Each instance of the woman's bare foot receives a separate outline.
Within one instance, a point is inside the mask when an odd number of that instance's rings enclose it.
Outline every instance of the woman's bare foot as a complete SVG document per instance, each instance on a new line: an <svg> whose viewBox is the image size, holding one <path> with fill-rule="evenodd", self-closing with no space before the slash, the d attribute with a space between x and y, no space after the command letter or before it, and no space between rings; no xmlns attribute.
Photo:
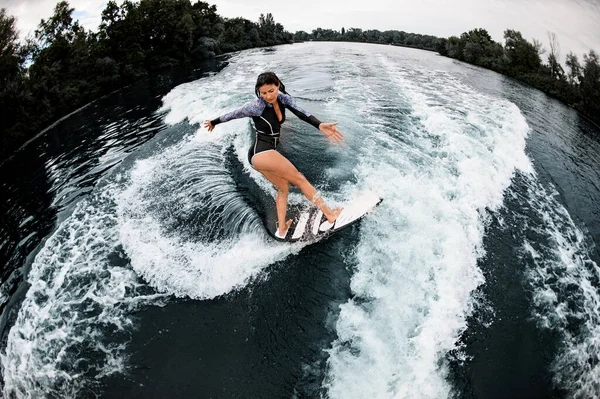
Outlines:
<svg viewBox="0 0 600 399"><path fill-rule="evenodd" d="M292 223L292 219L289 219L283 226L279 226L278 230L279 234L281 237L285 237L289 228Z"/></svg>
<svg viewBox="0 0 600 399"><path fill-rule="evenodd" d="M330 210L331 211L327 214L325 214L326 217L329 223L333 224L336 220L342 211L341 207L336 209Z"/></svg>

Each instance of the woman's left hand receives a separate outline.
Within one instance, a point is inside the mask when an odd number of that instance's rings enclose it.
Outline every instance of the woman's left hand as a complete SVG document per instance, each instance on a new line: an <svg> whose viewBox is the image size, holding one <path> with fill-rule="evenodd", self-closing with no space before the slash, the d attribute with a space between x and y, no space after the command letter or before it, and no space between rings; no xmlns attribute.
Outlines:
<svg viewBox="0 0 600 399"><path fill-rule="evenodd" d="M205 120L204 123L204 127L210 132L212 132L214 128L214 124L213 126L210 120Z"/></svg>
<svg viewBox="0 0 600 399"><path fill-rule="evenodd" d="M337 122L328 123L324 122L319 125L319 130L325 134L328 138L331 143L333 143L333 140L340 142L342 141L343 135L335 126L339 123Z"/></svg>

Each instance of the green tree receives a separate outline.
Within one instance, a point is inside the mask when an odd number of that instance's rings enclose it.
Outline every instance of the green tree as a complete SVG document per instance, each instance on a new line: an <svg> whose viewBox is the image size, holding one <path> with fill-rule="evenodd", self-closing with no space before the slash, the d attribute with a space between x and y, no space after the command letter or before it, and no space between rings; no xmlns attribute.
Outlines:
<svg viewBox="0 0 600 399"><path fill-rule="evenodd" d="M15 21L14 17L6 15L6 11L3 7L0 11L0 89L6 89L8 85L19 78L23 70L22 65L24 61L24 55L18 41L18 33L15 26Z"/></svg>
<svg viewBox="0 0 600 399"><path fill-rule="evenodd" d="M491 37L485 29L475 29L461 35L460 41L464 43L462 46L462 59L468 62L476 64L480 64L482 59L486 57L492 41Z"/></svg>
<svg viewBox="0 0 600 399"><path fill-rule="evenodd" d="M32 64L29 69L29 82L36 105L35 113L40 116L40 121L45 122L57 113L64 114L71 110L74 104L79 104L84 100L92 99L95 93L88 92L87 76L89 72L87 59L88 47L88 38L87 34L77 21L73 21L72 14L74 10L66 1L61 1L56 5L53 16L46 20L42 19L38 28L35 32L35 38L32 44Z"/></svg>
<svg viewBox="0 0 600 399"><path fill-rule="evenodd" d="M49 122L112 90L164 69L211 57L226 51L233 51L256 46L272 45L291 42L292 36L281 24L275 22L272 14L262 15L259 24L242 18L224 19L216 13L216 6L200 1L191 4L190 0L125 0L119 6L116 0L109 0L102 14L102 20L97 33L86 32L73 17L74 10L66 0L57 3L52 16L41 21L34 35L22 46L18 44L14 18L7 15L3 8L0 14L0 137L4 149L13 148L24 141L27 136Z"/></svg>
<svg viewBox="0 0 600 399"><path fill-rule="evenodd" d="M446 52L449 57L453 58L462 59L463 50L464 44L457 36L452 36L447 39L446 44Z"/></svg>
<svg viewBox="0 0 600 399"><path fill-rule="evenodd" d="M360 42L364 41L362 29L358 28L350 28L346 33L346 39L349 41L355 41Z"/></svg>
<svg viewBox="0 0 600 399"><path fill-rule="evenodd" d="M568 73L568 80L571 85L578 85L580 81L582 73L582 68L580 64L577 56L572 52L566 55L566 60L565 64L569 70Z"/></svg>
<svg viewBox="0 0 600 399"><path fill-rule="evenodd" d="M68 1L61 1L55 6L54 15L47 20L42 19L38 28L35 32L35 36L37 43L41 50L50 46L55 43L60 42L72 43L80 32L84 29L79 25L78 21L73 22L72 14L75 9L70 7Z"/></svg>
<svg viewBox="0 0 600 399"><path fill-rule="evenodd" d="M0 156L5 157L7 151L14 148L19 144L14 135L23 127L22 123L27 119L26 107L31 100L25 84L25 72L23 65L25 54L18 41L18 32L15 26L15 18L6 14L6 10L3 7L0 11L0 141L1 145Z"/></svg>
<svg viewBox="0 0 600 399"><path fill-rule="evenodd" d="M448 40L445 38L441 38L437 43L435 49L440 55L444 56L448 56L447 46Z"/></svg>
<svg viewBox="0 0 600 399"><path fill-rule="evenodd" d="M222 48L225 51L236 51L245 48L244 24L242 18L232 19L226 20L224 25L225 29L221 38Z"/></svg>
<svg viewBox="0 0 600 399"><path fill-rule="evenodd" d="M286 43L292 43L293 35L285 31L283 25L275 22L272 13L267 13L266 15L262 14L260 15L258 25L260 35L265 45L272 45Z"/></svg>
<svg viewBox="0 0 600 399"><path fill-rule="evenodd" d="M581 79L580 87L583 105L583 110L589 115L595 116L596 120L600 119L600 60L598 55L595 51L590 50L589 54L585 54L584 57L583 75Z"/></svg>
<svg viewBox="0 0 600 399"><path fill-rule="evenodd" d="M224 32L225 28L223 18L218 15L216 6L202 1L197 1L192 5L193 13L193 17L195 25L194 34L194 47L192 52L194 59L204 59L212 57L221 52L219 39Z"/></svg>
<svg viewBox="0 0 600 399"><path fill-rule="evenodd" d="M541 66L540 49L538 45L530 43L522 37L521 33L517 31L508 29L504 32L506 61L509 73L513 75L522 75L533 72L537 72Z"/></svg>
<svg viewBox="0 0 600 399"><path fill-rule="evenodd" d="M275 24L273 16L271 13L267 13L266 16L260 13L259 22L259 30L261 37L267 45L274 45L275 28Z"/></svg>
<svg viewBox="0 0 600 399"><path fill-rule="evenodd" d="M293 36L293 40L296 42L301 42L310 40L311 36L310 34L304 31L296 31Z"/></svg>
<svg viewBox="0 0 600 399"><path fill-rule="evenodd" d="M364 31L363 36L365 41L371 43L383 43L384 39L380 31L378 30L368 30Z"/></svg>
<svg viewBox="0 0 600 399"><path fill-rule="evenodd" d="M560 57L560 47L558 41L554 32L548 32L548 36L550 48L550 52L548 56L548 64L547 66L550 72L551 79L564 79L564 71L558 60Z"/></svg>
<svg viewBox="0 0 600 399"><path fill-rule="evenodd" d="M504 31L505 46L492 40L488 33L483 29L476 29L463 33L460 37L452 36L446 39L439 39L436 44L439 54L444 55L489 68L508 75L525 82L557 98L587 115L597 122L600 122L600 101L599 97L600 89L599 82L600 72L597 53L591 51L589 55L584 56L584 68L580 65L576 55L571 52L567 55L566 64L569 71L567 75L558 61L560 54L560 47L555 34L550 32L548 34L550 48L546 64L542 64L541 57L546 51L543 47L541 42L535 39L531 43L524 39L519 31L509 30Z"/></svg>

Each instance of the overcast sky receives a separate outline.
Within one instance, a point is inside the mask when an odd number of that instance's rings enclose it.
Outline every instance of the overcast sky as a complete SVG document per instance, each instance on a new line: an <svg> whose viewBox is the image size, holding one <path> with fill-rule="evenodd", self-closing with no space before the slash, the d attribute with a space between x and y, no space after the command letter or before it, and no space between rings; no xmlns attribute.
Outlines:
<svg viewBox="0 0 600 399"><path fill-rule="evenodd" d="M460 34L473 28L486 28L496 42L503 42L503 31L510 28L518 30L530 41L535 38L548 48L547 31L553 31L559 39L562 62L569 51L573 51L580 57L591 49L600 52L600 0L456 0L452 1L434 0L302 0L298 1L262 0L255 1L243 0L209 0L208 4L217 4L217 13L224 17L242 17L256 22L260 14L271 12L276 22L281 23L290 32L301 30L309 32L318 27L339 30L352 27L365 29L396 30L446 37ZM36 28L42 18L49 18L58 0L0 0L0 8L6 8L9 14L17 17L17 25L23 37ZM96 30L100 22L100 15L108 1L102 0L72 0L68 3L75 8L75 16L86 29Z"/></svg>

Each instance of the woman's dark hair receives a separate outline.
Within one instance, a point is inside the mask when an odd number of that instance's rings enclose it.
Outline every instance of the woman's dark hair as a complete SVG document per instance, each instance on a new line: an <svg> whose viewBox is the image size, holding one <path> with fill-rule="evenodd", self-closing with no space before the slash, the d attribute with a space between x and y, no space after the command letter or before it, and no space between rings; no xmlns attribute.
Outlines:
<svg viewBox="0 0 600 399"><path fill-rule="evenodd" d="M259 75L255 87L255 94L260 98L259 88L266 84L270 84L279 85L279 90L287 95L284 84L281 81L276 75L275 73L271 72L264 72Z"/></svg>

